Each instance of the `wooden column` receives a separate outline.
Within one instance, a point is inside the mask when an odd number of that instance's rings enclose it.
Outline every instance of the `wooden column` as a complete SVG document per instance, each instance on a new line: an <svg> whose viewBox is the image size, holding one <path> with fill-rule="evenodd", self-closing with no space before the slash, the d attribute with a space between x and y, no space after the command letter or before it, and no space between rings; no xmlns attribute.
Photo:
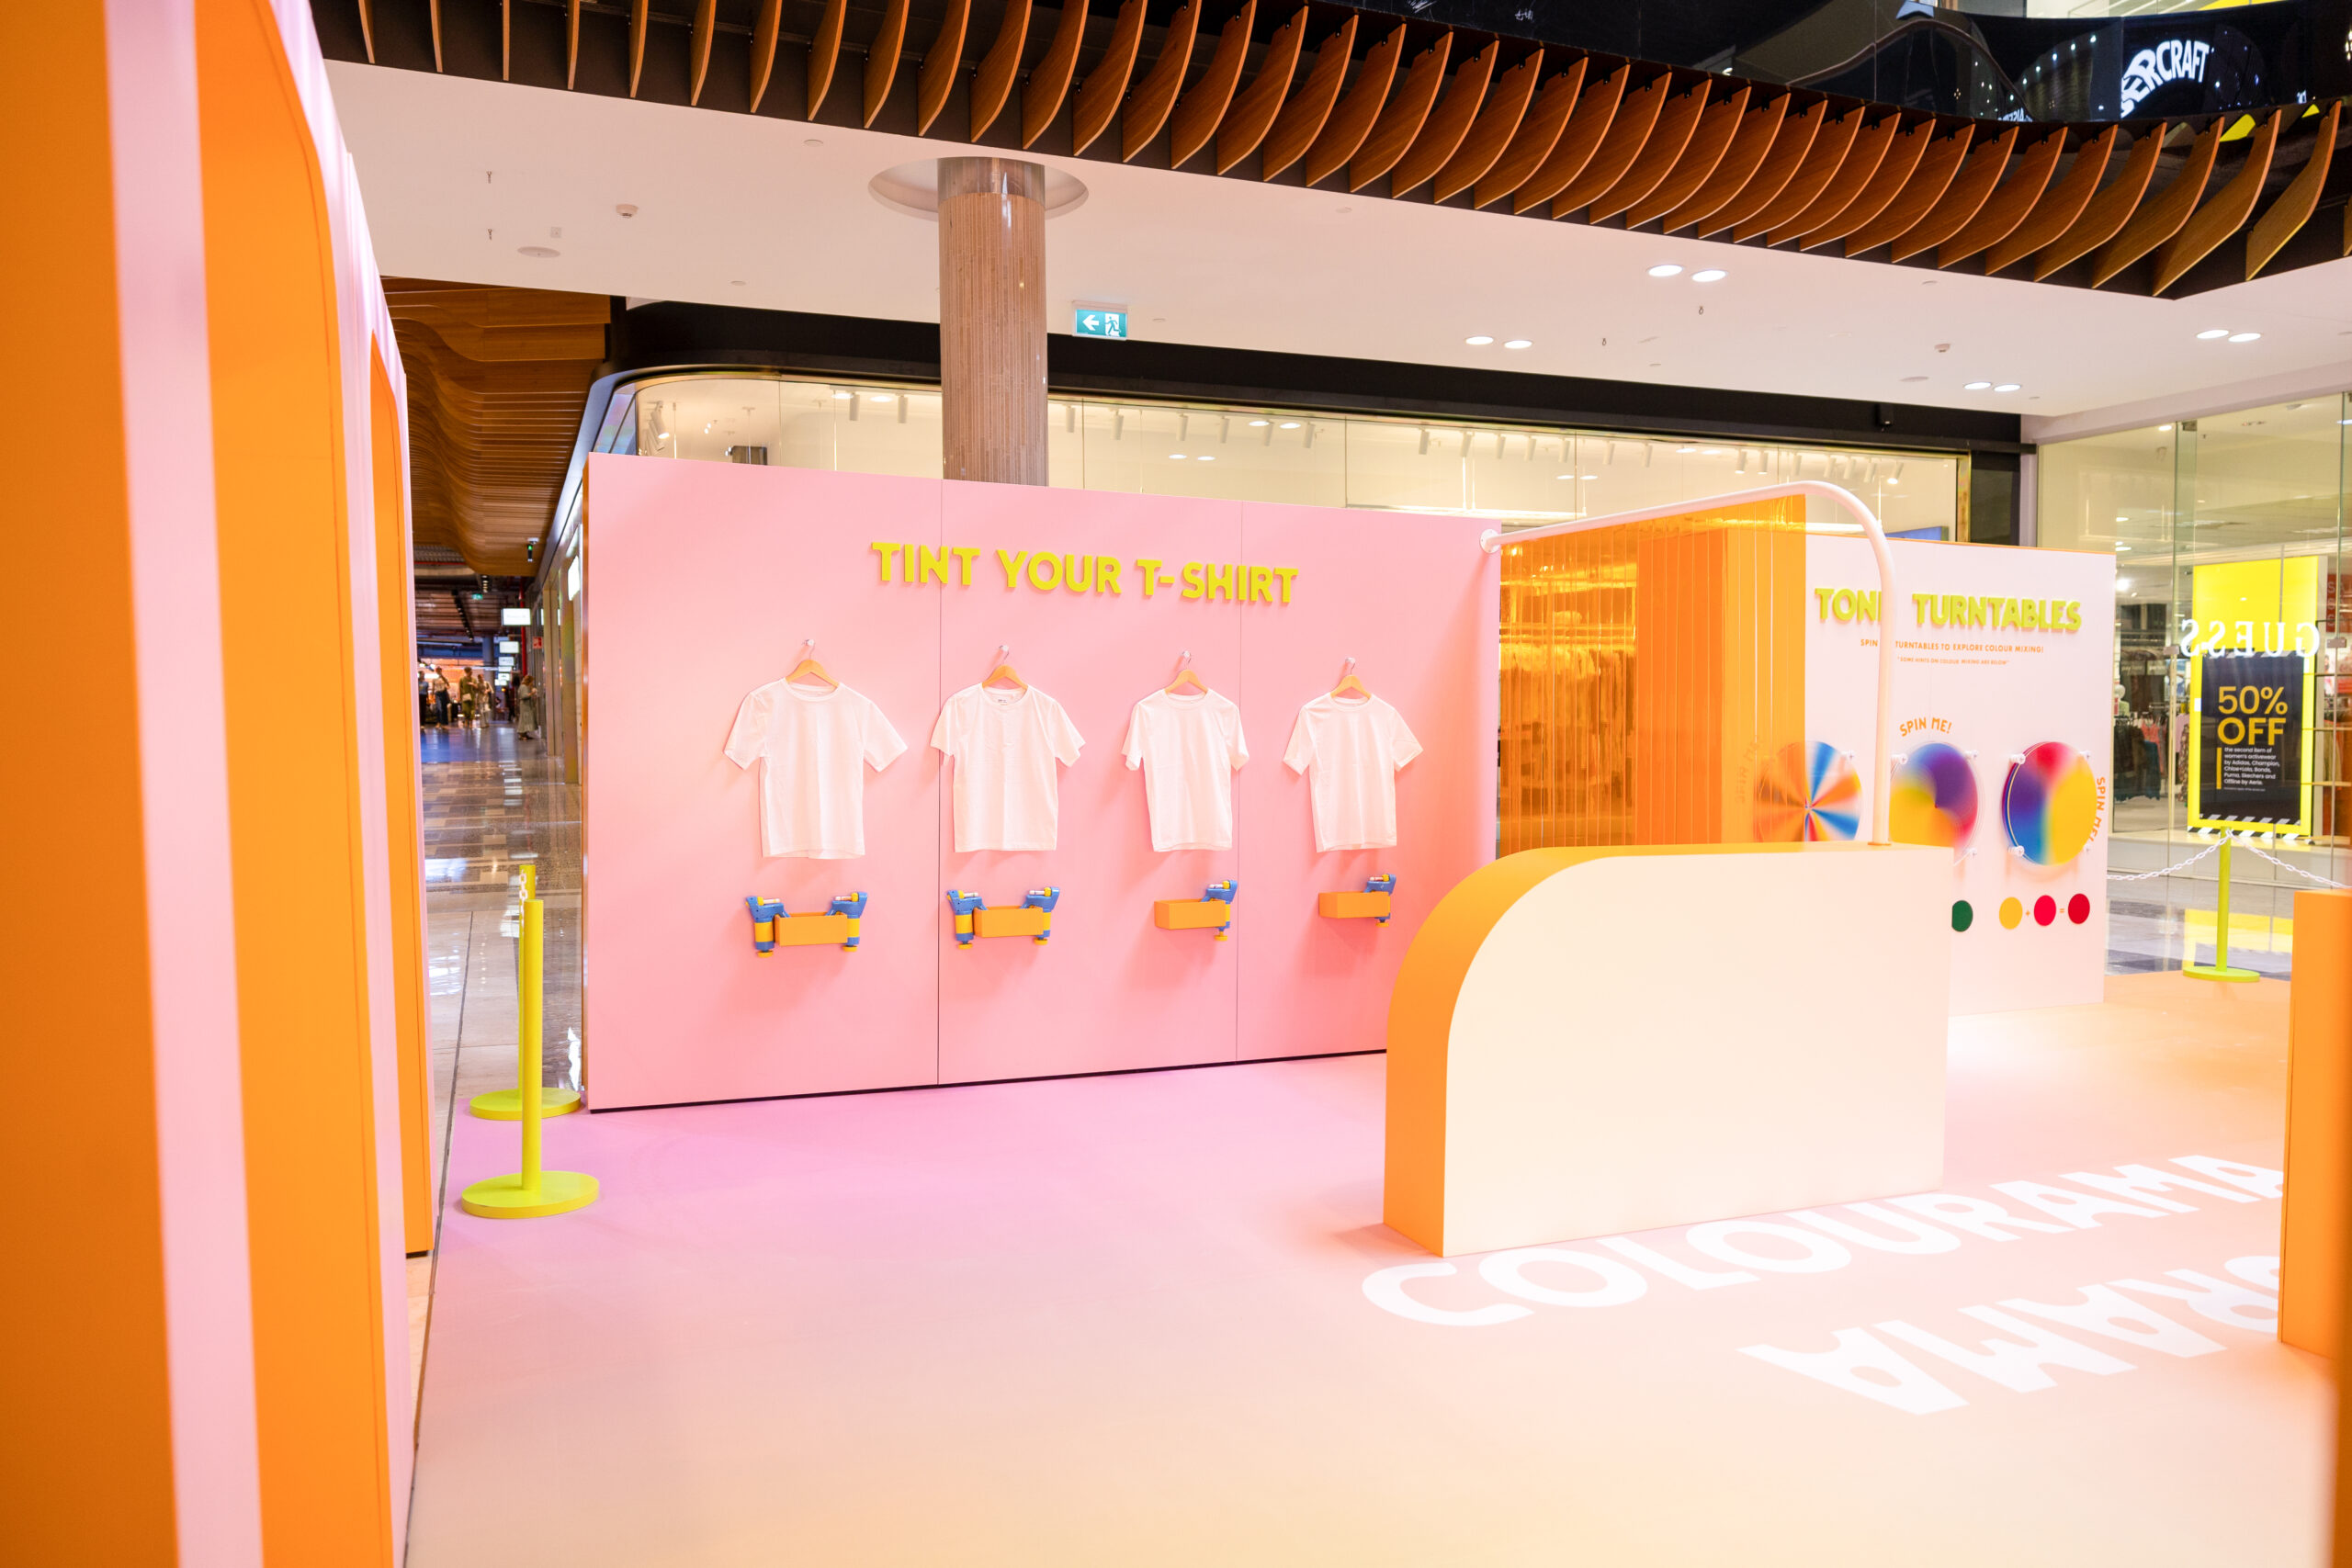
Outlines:
<svg viewBox="0 0 2352 1568"><path fill-rule="evenodd" d="M1031 162L985 157L941 159L938 187L944 475L950 479L1039 485L1047 483L1044 168Z"/></svg>

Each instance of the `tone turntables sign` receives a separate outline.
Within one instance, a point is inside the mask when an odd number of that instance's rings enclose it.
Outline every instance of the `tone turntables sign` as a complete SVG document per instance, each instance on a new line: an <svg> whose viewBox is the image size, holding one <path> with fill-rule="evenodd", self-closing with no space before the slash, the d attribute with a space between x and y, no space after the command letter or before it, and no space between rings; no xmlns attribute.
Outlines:
<svg viewBox="0 0 2352 1568"><path fill-rule="evenodd" d="M2308 661L2299 654L2224 653L2197 658L2191 685L2196 709L2190 810L2191 825L2269 825L2307 831L2305 724Z"/></svg>

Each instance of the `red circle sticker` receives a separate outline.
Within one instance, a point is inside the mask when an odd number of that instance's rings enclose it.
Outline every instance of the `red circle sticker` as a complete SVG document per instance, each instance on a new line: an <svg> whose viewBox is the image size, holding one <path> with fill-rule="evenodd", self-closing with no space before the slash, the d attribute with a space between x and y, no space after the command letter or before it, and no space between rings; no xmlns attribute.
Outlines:
<svg viewBox="0 0 2352 1568"><path fill-rule="evenodd" d="M2033 916L2038 924L2046 927L2053 923L2057 914L2057 908L2054 898L2046 895L2038 898L2033 907Z"/></svg>
<svg viewBox="0 0 2352 1568"><path fill-rule="evenodd" d="M2086 895L2078 893L2070 899L2067 908L2067 914L2073 923L2079 925L2086 922L2091 913L2091 903Z"/></svg>

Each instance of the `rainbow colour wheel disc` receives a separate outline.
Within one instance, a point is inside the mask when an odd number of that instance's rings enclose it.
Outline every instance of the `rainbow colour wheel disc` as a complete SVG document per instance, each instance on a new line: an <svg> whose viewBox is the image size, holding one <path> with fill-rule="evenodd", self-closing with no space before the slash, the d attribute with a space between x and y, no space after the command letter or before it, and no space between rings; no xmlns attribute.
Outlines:
<svg viewBox="0 0 2352 1568"><path fill-rule="evenodd" d="M1859 829L1860 777L1842 752L1824 741L1790 743L1780 751L1764 771L1756 789L1754 825L1758 840L1769 843L1853 840Z"/></svg>
<svg viewBox="0 0 2352 1568"><path fill-rule="evenodd" d="M2047 865L2064 864L2079 855L2090 840L2098 820L2098 785L2089 763L2076 750L2055 741L2034 745L2009 770L2002 798L2004 823L2008 837L2032 863Z"/></svg>
<svg viewBox="0 0 2352 1568"><path fill-rule="evenodd" d="M1965 755L1954 746L1934 741L1910 753L1894 772L1890 805L1892 839L1901 843L1957 848L1964 844L1973 830L1978 810L1978 791L1974 773Z"/></svg>

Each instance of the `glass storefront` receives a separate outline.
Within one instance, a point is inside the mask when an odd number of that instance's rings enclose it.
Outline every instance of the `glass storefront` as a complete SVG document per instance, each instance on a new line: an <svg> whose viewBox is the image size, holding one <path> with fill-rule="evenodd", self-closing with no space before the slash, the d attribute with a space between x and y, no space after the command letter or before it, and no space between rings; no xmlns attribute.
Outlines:
<svg viewBox="0 0 2352 1568"><path fill-rule="evenodd" d="M1851 490L1875 509L1891 535L1953 537L1964 462L1950 454L1602 434L1506 423L1328 414L1194 404L1057 398L1049 405L1049 482L1057 487L1491 516L1505 524L1556 522L1710 496L1798 479L1826 479ZM606 420L599 451L932 477L941 472L941 400L935 389L732 376L698 376L642 383Z"/></svg>
<svg viewBox="0 0 2352 1568"><path fill-rule="evenodd" d="M2112 869L2126 875L2172 866L2209 846L2187 827L2188 700L2191 654L2229 649L2304 652L2315 660L2312 837L2308 845L2269 846L2267 855L2233 852L2232 962L2275 973L2286 970L2292 947L2291 893L2297 887L2352 880L2352 798L2346 780L2346 704L2338 681L2352 676L2351 627L2340 601L2352 397L2326 396L2044 446L2040 449L2038 544L2050 547L2112 552L2118 563L2114 695ZM2117 967L2171 967L2215 946L2216 857L2210 855L2178 874L2117 885L2114 900Z"/></svg>

